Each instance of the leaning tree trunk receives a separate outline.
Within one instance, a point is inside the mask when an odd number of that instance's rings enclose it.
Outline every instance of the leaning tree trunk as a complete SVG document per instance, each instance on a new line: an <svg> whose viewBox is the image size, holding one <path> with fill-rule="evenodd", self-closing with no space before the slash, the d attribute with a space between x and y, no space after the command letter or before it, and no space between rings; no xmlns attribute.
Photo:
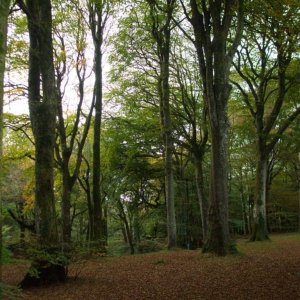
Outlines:
<svg viewBox="0 0 300 300"><path fill-rule="evenodd" d="M3 102L4 94L4 80L5 66L6 52L7 46L6 48L7 32L7 20L9 12L10 0L1 0L0 7L0 282L2 282L2 265L3 259L2 255L3 251L2 222L2 174L3 152L3 108L4 100ZM2 298L2 291L0 287L0 298Z"/></svg>

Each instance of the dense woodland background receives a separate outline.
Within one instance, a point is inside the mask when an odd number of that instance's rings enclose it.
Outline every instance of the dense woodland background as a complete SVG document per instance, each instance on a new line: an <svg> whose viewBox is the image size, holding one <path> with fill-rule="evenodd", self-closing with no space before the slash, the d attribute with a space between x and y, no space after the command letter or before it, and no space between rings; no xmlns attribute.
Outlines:
<svg viewBox="0 0 300 300"><path fill-rule="evenodd" d="M1 80L1 101L4 95L4 113L1 112L3 131L1 138L1 224L5 258L8 249L29 254L38 271L48 253L52 264L65 267L75 251L107 252L112 254L141 253L176 247L191 249L203 247L203 251L224 255L235 251L233 237L246 234L253 241L268 239L268 233L300 231L300 100L300 62L299 58L300 24L300 6L297 0L272 0L177 1L173 0L121 1L82 0L62 1L51 0L1 1ZM29 113L15 114L16 106L29 107Z"/></svg>

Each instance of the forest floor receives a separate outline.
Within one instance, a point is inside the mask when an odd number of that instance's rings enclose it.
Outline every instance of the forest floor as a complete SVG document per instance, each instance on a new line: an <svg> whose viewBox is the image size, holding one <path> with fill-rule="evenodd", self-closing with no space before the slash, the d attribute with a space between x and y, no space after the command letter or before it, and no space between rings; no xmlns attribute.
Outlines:
<svg viewBox="0 0 300 300"><path fill-rule="evenodd" d="M186 250L166 251L155 253L131 256L113 257L101 257L80 261L70 266L70 277L65 284L58 284L45 287L29 289L21 293L22 299L56 299L76 299L80 300L97 299L137 299L141 300L146 299L209 299L213 300L218 299L283 299L291 300L300 299L300 234L272 235L270 241L264 242L250 243L245 239L238 240L239 255L220 257L204 254L199 250L190 251ZM12 264L5 267L3 271L5 282L11 284L17 284L22 278L27 266L23 264Z"/></svg>

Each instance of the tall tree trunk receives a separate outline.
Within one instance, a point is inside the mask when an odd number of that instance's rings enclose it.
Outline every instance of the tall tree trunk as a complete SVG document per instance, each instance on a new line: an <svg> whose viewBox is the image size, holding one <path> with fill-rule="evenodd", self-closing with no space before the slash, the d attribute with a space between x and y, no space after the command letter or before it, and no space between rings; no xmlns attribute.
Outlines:
<svg viewBox="0 0 300 300"><path fill-rule="evenodd" d="M91 1L89 9L90 17L90 23L94 45L94 65L95 83L94 87L95 107L94 128L93 151L93 189L92 193L93 207L93 217L92 240L101 246L104 244L104 235L102 206L101 191L101 173L100 150L101 133L102 111L102 99L103 95L102 88L102 58L103 32L106 20L103 16L105 1Z"/></svg>
<svg viewBox="0 0 300 300"><path fill-rule="evenodd" d="M35 142L35 224L39 247L51 257L54 255L57 259L58 245L58 237L55 208L54 189L54 155L55 141L56 119L56 112L58 97L55 81L55 76L53 60L52 27L51 0L27 0L27 7L28 25L30 41L29 56L29 107L31 123ZM38 272L38 277L29 272L24 278L21 283L21 288L32 286L40 285L48 283L64 281L66 277L66 271L64 265L57 263L53 263L54 260L45 258L36 257L32 263L32 267ZM40 90L40 84L42 87L42 94Z"/></svg>
<svg viewBox="0 0 300 300"><path fill-rule="evenodd" d="M203 83L204 97L208 107L209 122L212 141L212 150L210 186L210 202L208 218L208 230L207 239L203 248L204 252L213 252L219 255L225 255L231 250L228 221L228 190L227 186L228 182L227 173L227 135L228 131L227 106L231 88L229 84L229 75L233 57L241 40L243 28L243 20L244 16L243 7L243 0L218 1L216 2L201 0L202 1L191 0L190 2L192 13L191 17L185 8L186 17L193 26L195 38L195 45L199 62L199 68ZM235 33L229 40L230 28L236 20L236 28ZM235 11L237 18L234 18Z"/></svg>
<svg viewBox="0 0 300 300"><path fill-rule="evenodd" d="M225 85L219 87L219 91L214 90L214 94L219 94L220 98L215 101L218 103L223 103L223 105L216 105L210 104L210 118L212 142L210 190L210 203L208 215L208 219L209 225L207 239L203 248L203 252L212 251L220 255L225 255L228 250L230 243L228 220L228 176L227 171L228 167L227 162L227 133L228 129L227 116L227 103L229 95L229 88Z"/></svg>
<svg viewBox="0 0 300 300"><path fill-rule="evenodd" d="M1 0L0 7L0 282L2 282L2 263L3 259L2 255L3 251L3 244L2 227L3 223L2 216L2 184L3 154L3 116L4 94L4 80L5 68L6 52L7 46L6 48L7 34L7 20L9 12L10 0ZM2 298L2 291L0 287L0 298Z"/></svg>
<svg viewBox="0 0 300 300"><path fill-rule="evenodd" d="M54 198L54 155L55 137L57 97L53 59L52 32L52 26L51 5L50 0L28 0L27 2L29 17L28 23L30 40L29 59L29 108L32 127L35 140L35 211L36 231L42 244L57 244L58 238ZM40 74L42 83L42 97L40 91Z"/></svg>

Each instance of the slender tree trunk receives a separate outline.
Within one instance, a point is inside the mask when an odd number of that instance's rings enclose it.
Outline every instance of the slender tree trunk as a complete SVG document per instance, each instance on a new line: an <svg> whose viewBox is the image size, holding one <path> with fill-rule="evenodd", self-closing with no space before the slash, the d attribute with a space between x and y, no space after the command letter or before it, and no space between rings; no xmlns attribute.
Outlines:
<svg viewBox="0 0 300 300"><path fill-rule="evenodd" d="M196 184L198 200L200 209L201 219L202 229L203 241L205 241L207 237L207 228L208 228L207 224L207 220L208 204L205 197L204 191L203 170L202 162L202 158L199 157L199 158L194 155L195 157L195 172Z"/></svg>
<svg viewBox="0 0 300 300"><path fill-rule="evenodd" d="M93 217L92 240L101 246L104 244L104 235L102 211L101 186L101 173L100 150L101 134L102 112L102 99L103 95L102 88L102 59L103 31L106 20L103 16L104 1L96 1L90 3L90 25L91 27L94 45L94 68L95 80L94 91L95 103L94 110L95 108L94 127L93 152L93 179L92 177L93 185L92 197L93 203Z"/></svg>
<svg viewBox="0 0 300 300"><path fill-rule="evenodd" d="M63 180L62 203L62 237L63 241L66 246L70 244L71 240L71 233L72 229L71 222L71 216L70 212L71 208L71 192L73 185L71 182L70 174L69 173L68 166L64 166L62 171L63 173L63 177L62 182Z"/></svg>
<svg viewBox="0 0 300 300"><path fill-rule="evenodd" d="M117 202L119 210L119 216L121 220L123 223L123 229L121 230L125 230L127 239L130 249L131 254L133 254L135 253L133 236L132 229L128 220L128 218L124 210L123 204L122 203L120 199L118 199Z"/></svg>
<svg viewBox="0 0 300 300"><path fill-rule="evenodd" d="M174 181L173 160L172 158L174 150L174 142L172 136L172 126L170 108L170 98L169 75L169 64L171 27L170 23L171 23L175 2L174 0L167 0L164 8L159 6L156 1L148 1L150 8L150 15L152 19L152 33L156 43L159 62L158 91L160 102L160 113L163 139L164 143L165 175L165 193L167 208L167 220L168 242L168 248L170 249L176 247L177 239L177 235L174 196ZM160 13L164 14L164 20L159 20L157 13L160 9Z"/></svg>
<svg viewBox="0 0 300 300"><path fill-rule="evenodd" d="M3 259L2 255L3 251L3 244L2 227L3 223L2 216L2 184L3 156L3 121L4 87L4 80L5 68L6 52L7 46L6 48L7 34L7 20L9 12L10 0L1 0L0 5L0 282L2 282L2 265ZM0 298L2 298L2 290L0 287Z"/></svg>
<svg viewBox="0 0 300 300"><path fill-rule="evenodd" d="M168 249L176 247L177 241L176 216L175 217L174 183L173 158L174 147L172 136L172 128L170 112L169 93L169 53L164 53L166 61L161 62L160 71L160 77L158 83L159 94L160 94L162 125L162 134L164 141L164 148L165 170L165 193L167 209L167 220L168 242ZM169 47L168 50L164 50L169 52Z"/></svg>

